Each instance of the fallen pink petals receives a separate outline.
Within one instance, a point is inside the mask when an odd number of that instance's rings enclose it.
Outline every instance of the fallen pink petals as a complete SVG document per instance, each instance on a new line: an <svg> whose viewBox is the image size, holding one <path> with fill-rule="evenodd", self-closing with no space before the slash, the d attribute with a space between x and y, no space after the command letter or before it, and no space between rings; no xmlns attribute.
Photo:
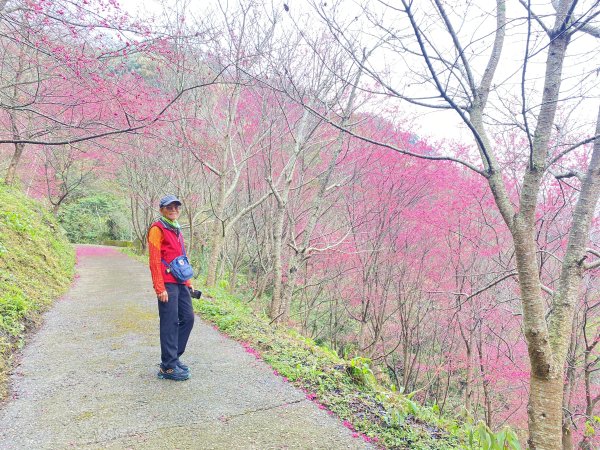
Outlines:
<svg viewBox="0 0 600 450"><path fill-rule="evenodd" d="M344 426L352 431L355 431L355 429L354 427L349 421L345 420L344 419L343 424Z"/></svg>
<svg viewBox="0 0 600 450"><path fill-rule="evenodd" d="M257 359L262 359L262 358L259 352L255 349L251 347L249 343L245 342L242 342L241 344L244 348L246 352L251 354Z"/></svg>

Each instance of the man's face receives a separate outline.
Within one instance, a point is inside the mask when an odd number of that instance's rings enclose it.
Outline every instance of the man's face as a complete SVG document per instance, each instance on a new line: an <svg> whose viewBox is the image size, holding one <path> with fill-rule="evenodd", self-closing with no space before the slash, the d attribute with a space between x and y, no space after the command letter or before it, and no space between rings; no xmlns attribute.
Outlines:
<svg viewBox="0 0 600 450"><path fill-rule="evenodd" d="M180 214L180 205L175 204L177 203L173 203L160 208L160 210L161 214L166 218L172 221L173 221L177 220Z"/></svg>

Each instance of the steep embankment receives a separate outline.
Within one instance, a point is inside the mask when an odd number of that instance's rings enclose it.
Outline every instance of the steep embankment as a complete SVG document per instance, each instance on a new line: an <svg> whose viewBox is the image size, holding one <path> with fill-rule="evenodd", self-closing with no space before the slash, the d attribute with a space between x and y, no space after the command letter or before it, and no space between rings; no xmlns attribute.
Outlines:
<svg viewBox="0 0 600 450"><path fill-rule="evenodd" d="M74 251L53 216L39 203L0 183L0 383L0 400L6 396L6 380L14 351L23 345L25 334L39 323L41 314L53 300L60 296L68 287L73 276L75 259Z"/></svg>

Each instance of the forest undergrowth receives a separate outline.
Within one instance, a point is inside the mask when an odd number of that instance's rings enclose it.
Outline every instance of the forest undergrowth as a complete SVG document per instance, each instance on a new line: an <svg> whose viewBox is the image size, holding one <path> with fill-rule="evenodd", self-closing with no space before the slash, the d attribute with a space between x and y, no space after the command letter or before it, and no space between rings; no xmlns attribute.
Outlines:
<svg viewBox="0 0 600 450"><path fill-rule="evenodd" d="M225 285L203 290L203 298L194 301L194 308L203 318L213 323L216 329L241 343L247 352L269 364L277 375L304 391L307 398L329 413L337 415L356 437L384 448L397 449L521 449L518 438L512 430L506 428L495 434L482 423L475 424L468 416L458 420L441 414L438 407L423 405L413 399L414 393L400 392L392 386L384 386L375 378L369 360L360 356L349 359L342 358L333 350L324 345L317 345L313 340L302 335L291 327L271 325L267 316L258 316L243 296L229 293Z"/></svg>

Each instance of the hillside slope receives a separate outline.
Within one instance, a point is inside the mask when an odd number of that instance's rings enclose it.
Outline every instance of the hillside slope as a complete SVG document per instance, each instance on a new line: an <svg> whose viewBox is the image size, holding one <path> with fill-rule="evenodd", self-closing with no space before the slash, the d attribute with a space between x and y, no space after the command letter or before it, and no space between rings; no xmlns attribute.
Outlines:
<svg viewBox="0 0 600 450"><path fill-rule="evenodd" d="M339 417L354 436L380 448L399 450L442 450L457 449L518 450L522 448L515 432L507 426L495 433L482 422L474 423L473 418L442 413L437 405L429 406L421 404L413 397L415 393L402 393L379 382L370 368L371 361L361 357L345 360L326 346L318 345L311 339L301 335L297 330L282 325L273 326L268 318L253 310L248 299L252 292L231 294L223 282L211 289L204 286L200 275L193 283L203 291L202 299L193 300L194 311L223 334L241 343L247 352L271 366L274 373L303 391L308 399L316 403L319 408ZM147 256L138 254L133 249L122 249L123 252L147 264Z"/></svg>
<svg viewBox="0 0 600 450"><path fill-rule="evenodd" d="M25 334L39 323L41 313L67 289L73 277L75 258L74 251L54 217L40 203L26 197L17 191L0 183L0 262L0 400L6 396L6 379L14 351L23 345Z"/></svg>

